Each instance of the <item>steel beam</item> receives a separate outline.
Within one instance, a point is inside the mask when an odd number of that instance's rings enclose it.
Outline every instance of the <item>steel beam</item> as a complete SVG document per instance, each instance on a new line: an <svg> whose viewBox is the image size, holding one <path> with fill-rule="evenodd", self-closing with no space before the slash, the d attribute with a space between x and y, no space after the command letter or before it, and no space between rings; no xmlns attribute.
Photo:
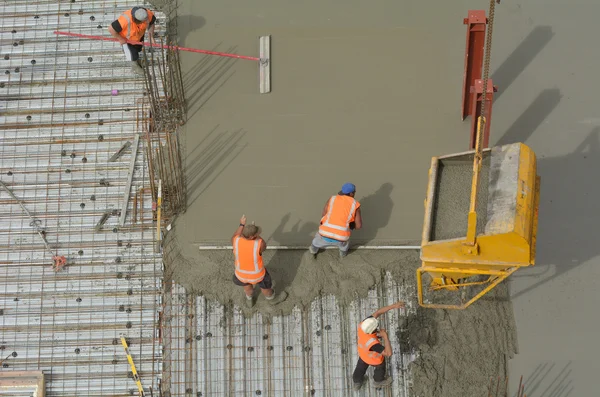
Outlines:
<svg viewBox="0 0 600 397"><path fill-rule="evenodd" d="M472 102L471 87L473 87L476 80L482 78L482 68L484 55L485 39L487 20L484 10L468 10L468 17L463 19L463 24L467 25L466 45L463 81L462 106L461 112L462 120L471 114Z"/></svg>
<svg viewBox="0 0 600 397"><path fill-rule="evenodd" d="M472 117L470 139L470 149L474 151L477 131L477 121L480 115L481 109L481 102L483 99L483 80L477 78L470 90L471 106L470 113ZM492 79L488 79L485 109L485 116L486 121L483 134L482 148L484 149L489 147L489 137L492 115L493 93L497 91L497 87L493 85Z"/></svg>

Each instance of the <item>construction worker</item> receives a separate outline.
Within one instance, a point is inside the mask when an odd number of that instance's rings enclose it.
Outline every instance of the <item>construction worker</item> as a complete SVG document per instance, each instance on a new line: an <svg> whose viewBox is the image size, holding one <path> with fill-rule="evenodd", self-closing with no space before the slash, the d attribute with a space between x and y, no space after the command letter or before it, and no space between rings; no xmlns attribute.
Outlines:
<svg viewBox="0 0 600 397"><path fill-rule="evenodd" d="M282 302L287 296L287 292L282 292L275 300L275 295L272 285L271 277L263 263L262 253L266 250L266 243L260 236L260 228L253 223L249 225L246 224L246 218L244 214L240 220L239 226L232 237L232 242L235 260L235 273L233 279L234 284L244 287L247 307L252 308L254 304L253 294L255 285L259 286L267 301L273 304Z"/></svg>
<svg viewBox="0 0 600 397"><path fill-rule="evenodd" d="M339 247L340 257L345 257L349 249L349 239L351 234L351 230L362 228L362 218L360 208L360 203L354 199L356 188L354 184L350 183L345 183L338 194L329 198L322 211L322 216L319 229L315 236L309 249L310 253L316 258L320 248L324 248L328 246L334 246Z"/></svg>
<svg viewBox="0 0 600 397"><path fill-rule="evenodd" d="M379 329L379 317L390 310L404 308L405 304L401 301L379 309L374 313L362 321L358 326L357 335L358 352L359 358L354 371L353 376L354 389L359 391L363 384L366 372L370 366L374 366L374 372L373 376L374 386L378 388L391 384L392 379L385 376L385 357L393 356L390 342L387 333L384 329ZM380 340L380 337L383 341L383 346Z"/></svg>
<svg viewBox="0 0 600 397"><path fill-rule="evenodd" d="M144 72L139 63L139 54L142 50L143 46L130 44L127 42L143 42L147 28L149 32L149 39L150 43L154 43L154 30L156 18L152 11L143 7L134 7L130 10L126 11L116 20L110 25L108 29L111 35L118 40L122 47L127 60L131 62L133 72L142 76Z"/></svg>

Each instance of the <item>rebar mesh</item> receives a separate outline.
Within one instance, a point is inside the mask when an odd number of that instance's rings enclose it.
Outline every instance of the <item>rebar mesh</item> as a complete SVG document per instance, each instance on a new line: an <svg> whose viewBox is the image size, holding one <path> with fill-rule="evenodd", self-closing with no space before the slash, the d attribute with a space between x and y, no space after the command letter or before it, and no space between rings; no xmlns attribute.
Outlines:
<svg viewBox="0 0 600 397"><path fill-rule="evenodd" d="M154 232L153 199L146 150L131 147L111 162L112 157L137 136L145 136L144 114L137 109L143 107L145 83L133 76L119 46L114 43L56 36L55 30L94 35L106 35L106 28L121 12L138 4L132 0L100 0L92 2L62 2L39 0L10 0L0 4L0 107L0 179L6 187L0 190L0 341L1 371L42 370L47 375L47 396L128 396L136 389L119 337L124 336L130 341L131 351L145 389L157 390L162 368L162 354L157 333L162 289L160 256L154 253ZM66 257L67 263L63 270L56 273L51 267L53 254ZM164 32L164 25L158 25L159 38ZM158 12L157 19L165 21L165 16ZM154 55L162 62L162 53ZM156 85L161 91L163 81Z"/></svg>
<svg viewBox="0 0 600 397"><path fill-rule="evenodd" d="M172 217L185 210L186 200L186 192L182 167L181 150L179 142L179 128L186 123L186 103L180 65L179 53L177 49L177 0L162 1L162 9L166 16L166 34L156 38L161 48L145 47L143 53L143 61L145 74L146 94L146 101L142 109L143 119L147 121L145 128L147 132L148 151L147 156L152 177L152 191L157 192L156 181L161 180L163 211L165 218L165 224Z"/></svg>
<svg viewBox="0 0 600 397"><path fill-rule="evenodd" d="M247 319L235 305L222 305L217 302L187 293L183 288L174 283L169 286L169 297L165 302L163 329L163 342L166 351L163 381L163 396L222 396L253 395L276 396L352 396L352 373L358 357L356 349L356 328L360 322L378 308L409 297L415 290L396 282L387 274L382 283L370 291L367 297L355 300L346 308L332 296L320 296L307 308L295 308L290 315L269 317L259 314ZM416 353L408 349L401 332L389 334L395 354L387 362L387 370L394 380L391 388L378 392L370 385L366 385L362 395L407 396L410 383L409 363L416 359ZM382 320L382 327L405 331L404 319L417 311L410 305L405 312L389 312Z"/></svg>

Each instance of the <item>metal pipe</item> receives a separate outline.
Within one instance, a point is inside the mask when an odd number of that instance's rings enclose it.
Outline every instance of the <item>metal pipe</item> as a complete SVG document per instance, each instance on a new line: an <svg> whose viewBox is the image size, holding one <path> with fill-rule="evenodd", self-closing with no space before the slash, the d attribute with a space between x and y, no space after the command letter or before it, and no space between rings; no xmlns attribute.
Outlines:
<svg viewBox="0 0 600 397"><path fill-rule="evenodd" d="M405 245L400 245L396 246L392 245L382 246L376 246L360 245L362 246L351 247L352 250L360 249L363 250L419 250L422 248L419 246ZM266 250L308 250L308 246L267 246ZM232 250L234 246L218 245L213 246L199 246L199 250ZM320 249L339 249L336 247L326 247Z"/></svg>

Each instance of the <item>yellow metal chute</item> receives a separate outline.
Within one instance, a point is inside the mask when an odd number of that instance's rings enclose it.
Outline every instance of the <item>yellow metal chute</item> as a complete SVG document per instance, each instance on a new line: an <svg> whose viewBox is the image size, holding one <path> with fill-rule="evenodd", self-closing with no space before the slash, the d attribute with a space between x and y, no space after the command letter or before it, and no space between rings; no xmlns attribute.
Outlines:
<svg viewBox="0 0 600 397"><path fill-rule="evenodd" d="M506 278L520 267L533 265L535 261L535 249L540 180L537 175L536 158L532 150L521 142L482 150L479 181L475 187L480 192L473 196L468 189L475 186L470 177L475 151L461 153L433 158L429 175L421 249L422 265L417 272L419 303L423 307L464 309ZM472 296L460 295L461 303L426 302L424 298L423 277L426 273L431 280L430 291L453 291L470 289L477 292ZM447 300L448 295L441 297ZM483 289L472 288L479 286Z"/></svg>
<svg viewBox="0 0 600 397"><path fill-rule="evenodd" d="M480 116L477 121L476 150L433 158L430 168L421 249L422 266L417 270L418 299L421 306L433 308L464 309L491 290L519 268L534 265L538 217L540 179L537 175L536 156L530 148L520 142L484 150L482 146L486 120ZM490 0L489 18L483 76L483 93L487 93L495 4L495 0ZM424 275L430 278L429 298L424 296ZM481 101L480 115L485 115L486 99Z"/></svg>

